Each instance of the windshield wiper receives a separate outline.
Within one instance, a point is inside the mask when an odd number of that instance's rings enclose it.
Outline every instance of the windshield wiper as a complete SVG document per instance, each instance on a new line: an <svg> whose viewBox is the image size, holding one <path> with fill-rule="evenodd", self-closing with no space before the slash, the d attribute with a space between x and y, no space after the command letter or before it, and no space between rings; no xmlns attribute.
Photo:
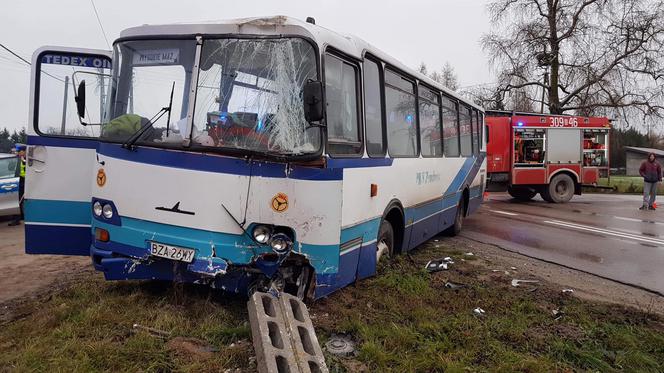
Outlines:
<svg viewBox="0 0 664 373"><path fill-rule="evenodd" d="M168 107L164 107L159 110L148 122L137 131L128 139L123 143L122 147L126 149L132 150L135 148L134 145L143 135L146 132L153 127L154 123L158 121L165 113L168 113L167 122L167 137L168 133L172 106L174 89L175 85L175 81L173 81L172 88L170 95L169 103Z"/></svg>

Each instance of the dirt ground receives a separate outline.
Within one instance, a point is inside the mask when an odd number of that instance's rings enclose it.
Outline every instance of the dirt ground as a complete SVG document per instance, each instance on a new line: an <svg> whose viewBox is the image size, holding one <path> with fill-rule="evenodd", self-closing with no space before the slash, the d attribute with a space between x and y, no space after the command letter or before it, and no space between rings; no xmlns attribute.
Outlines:
<svg viewBox="0 0 664 373"><path fill-rule="evenodd" d="M496 246L485 244L465 238L458 237L446 242L462 250L472 252L480 259L477 264L485 265L502 273L509 272L509 276L520 279L527 279L529 275L544 278L549 282L559 285L561 289L573 289L575 296L584 299L627 305L649 312L664 314L664 297L639 289L624 285L585 273L503 250ZM94 272L87 257L75 257L44 255L25 255L24 250L24 226L9 227L3 222L0 226L0 253L4 259L0 263L0 305L28 296L33 298L36 293L47 293L50 288L59 288L71 280ZM436 240L428 242L435 246Z"/></svg>
<svg viewBox="0 0 664 373"><path fill-rule="evenodd" d="M61 283L64 275L79 272L90 266L90 259L86 257L72 257L45 255L26 255L24 247L24 225L9 227L6 222L0 222L0 254L3 258L0 262L0 303L25 296L41 289L56 286Z"/></svg>

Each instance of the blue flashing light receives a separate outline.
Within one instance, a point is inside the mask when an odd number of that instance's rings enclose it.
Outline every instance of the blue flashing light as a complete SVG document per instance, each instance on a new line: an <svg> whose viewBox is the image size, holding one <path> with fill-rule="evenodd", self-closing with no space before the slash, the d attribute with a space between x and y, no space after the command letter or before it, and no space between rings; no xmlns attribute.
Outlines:
<svg viewBox="0 0 664 373"><path fill-rule="evenodd" d="M263 123L262 119L259 119L257 123L256 130L258 132L262 132L263 128Z"/></svg>
<svg viewBox="0 0 664 373"><path fill-rule="evenodd" d="M408 114L406 117L406 120L410 125L413 121L413 116L412 114Z"/></svg>
<svg viewBox="0 0 664 373"><path fill-rule="evenodd" d="M524 123L520 121L520 122L517 123L517 126L521 127L525 124Z"/></svg>

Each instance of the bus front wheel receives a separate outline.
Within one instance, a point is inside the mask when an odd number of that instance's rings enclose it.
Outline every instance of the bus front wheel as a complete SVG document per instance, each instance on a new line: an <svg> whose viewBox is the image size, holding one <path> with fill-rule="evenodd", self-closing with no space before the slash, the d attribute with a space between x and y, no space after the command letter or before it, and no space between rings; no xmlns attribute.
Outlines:
<svg viewBox="0 0 664 373"><path fill-rule="evenodd" d="M389 258L394 251L394 231L392 226L390 222L386 220L383 220L380 226L378 235L376 253L376 263L379 263L381 259L385 257Z"/></svg>

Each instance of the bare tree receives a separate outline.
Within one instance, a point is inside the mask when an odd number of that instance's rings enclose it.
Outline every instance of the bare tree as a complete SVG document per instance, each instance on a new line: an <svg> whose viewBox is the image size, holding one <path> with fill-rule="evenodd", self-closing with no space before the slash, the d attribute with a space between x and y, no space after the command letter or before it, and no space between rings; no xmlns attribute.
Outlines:
<svg viewBox="0 0 664 373"><path fill-rule="evenodd" d="M423 74L429 76L433 80L443 85L451 90L455 91L459 89L458 78L454 69L448 61L439 72L435 71L428 73L428 69L425 63L421 62L418 71Z"/></svg>
<svg viewBox="0 0 664 373"><path fill-rule="evenodd" d="M664 113L664 5L662 0L493 0L488 7L498 31L483 36L482 44L496 67L502 92L525 91L525 100L538 106L546 106L552 114L575 113L590 115L609 111L626 118L636 111L646 116L661 117Z"/></svg>

